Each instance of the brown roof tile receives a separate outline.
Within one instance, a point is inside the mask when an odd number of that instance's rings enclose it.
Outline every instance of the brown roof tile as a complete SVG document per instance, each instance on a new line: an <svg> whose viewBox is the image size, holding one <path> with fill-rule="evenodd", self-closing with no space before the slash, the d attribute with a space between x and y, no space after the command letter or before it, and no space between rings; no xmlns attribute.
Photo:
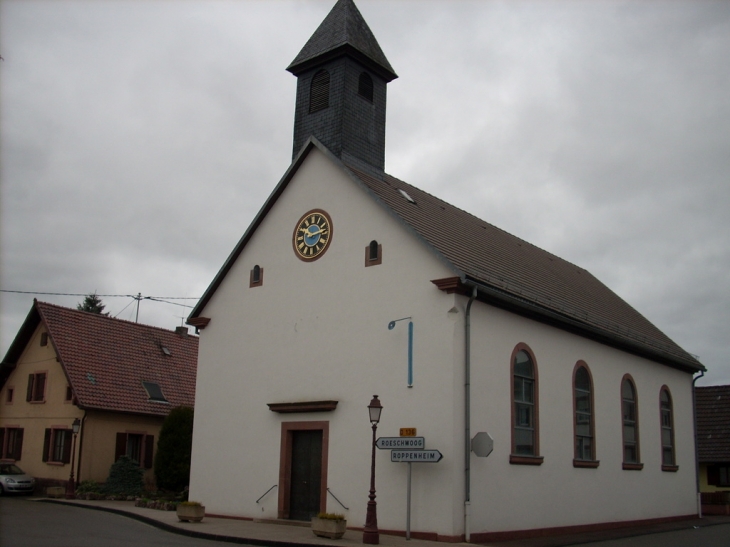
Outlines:
<svg viewBox="0 0 730 547"><path fill-rule="evenodd" d="M198 338L190 335L184 336L168 330L112 318L103 315L79 311L36 301L25 323L41 320L45 323L51 340L81 408L156 415L165 415L175 406L194 406L198 347ZM169 404L150 401L142 384L143 380L159 384ZM16 339L8 354L12 362L12 355L18 355L15 342L23 342ZM21 332L30 332L29 328L21 328ZM6 359L3 365L12 364ZM168 349L168 356L163 349Z"/></svg>
<svg viewBox="0 0 730 547"><path fill-rule="evenodd" d="M702 365L617 295L587 271L502 230L411 185L388 175L381 179L348 166L351 172L384 204L389 208L429 246L464 276L462 281L471 281L523 301L598 333L616 342L640 349L645 353L659 357L689 371L702 369Z"/></svg>
<svg viewBox="0 0 730 547"><path fill-rule="evenodd" d="M700 463L730 463L730 385L719 386L695 387L695 398L697 429L697 440L699 459Z"/></svg>

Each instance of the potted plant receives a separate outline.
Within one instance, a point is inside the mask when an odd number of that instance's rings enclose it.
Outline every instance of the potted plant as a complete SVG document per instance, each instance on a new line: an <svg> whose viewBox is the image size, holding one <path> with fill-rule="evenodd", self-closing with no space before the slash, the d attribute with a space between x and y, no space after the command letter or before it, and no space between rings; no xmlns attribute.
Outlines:
<svg viewBox="0 0 730 547"><path fill-rule="evenodd" d="M205 507L200 502L194 501L183 501L178 504L176 510L178 519L182 522L200 522L203 518L205 514Z"/></svg>
<svg viewBox="0 0 730 547"><path fill-rule="evenodd" d="M319 513L317 516L312 518L312 529L314 534L319 537L324 537L332 539L338 539L342 538L345 532L347 522L344 515L328 513Z"/></svg>

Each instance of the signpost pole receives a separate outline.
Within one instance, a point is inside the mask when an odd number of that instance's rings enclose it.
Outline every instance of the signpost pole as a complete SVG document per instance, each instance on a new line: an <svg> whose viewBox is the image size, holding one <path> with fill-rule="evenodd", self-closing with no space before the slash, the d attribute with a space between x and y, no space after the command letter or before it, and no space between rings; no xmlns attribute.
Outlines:
<svg viewBox="0 0 730 547"><path fill-rule="evenodd" d="M410 540L410 534L411 512L411 480L412 462L408 462L407 490L407 517L406 536L406 540Z"/></svg>

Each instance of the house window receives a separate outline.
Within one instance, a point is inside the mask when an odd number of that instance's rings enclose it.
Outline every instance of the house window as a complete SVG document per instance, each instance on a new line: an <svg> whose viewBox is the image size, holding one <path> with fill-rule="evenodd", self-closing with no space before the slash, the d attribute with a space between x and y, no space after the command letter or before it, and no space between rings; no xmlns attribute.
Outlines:
<svg viewBox="0 0 730 547"><path fill-rule="evenodd" d="M621 389L622 399L623 444L623 468L630 470L639 470L643 468L643 464L639 463L640 459L639 442L638 417L638 408L636 390L634 383L630 376L626 375L623 380Z"/></svg>
<svg viewBox="0 0 730 547"><path fill-rule="evenodd" d="M594 421L593 409L594 407L593 400L592 380L587 365L579 361L574 371L574 432L575 438L574 467L598 467L595 458Z"/></svg>
<svg viewBox="0 0 730 547"><path fill-rule="evenodd" d="M707 468L707 481L708 485L720 487L730 487L730 465L709 465Z"/></svg>
<svg viewBox="0 0 730 547"><path fill-rule="evenodd" d="M378 241L372 240L365 250L365 267L371 266L378 265L382 263L382 245L377 242Z"/></svg>
<svg viewBox="0 0 730 547"><path fill-rule="evenodd" d="M149 398L148 400L154 402L162 402L166 403L168 402L163 393L159 384L158 383L143 381L142 383L147 393Z"/></svg>
<svg viewBox="0 0 730 547"><path fill-rule="evenodd" d="M263 269L259 265L255 265L253 269L250 272L250 287L255 287L262 286L263 282Z"/></svg>
<svg viewBox="0 0 730 547"><path fill-rule="evenodd" d="M40 342L40 346L47 346L48 340L48 334L47 332L43 332L42 334L41 332Z"/></svg>
<svg viewBox="0 0 730 547"><path fill-rule="evenodd" d="M32 402L45 402L45 396L46 372L40 372L29 375L27 391L27 401Z"/></svg>
<svg viewBox="0 0 730 547"><path fill-rule="evenodd" d="M50 463L69 463L71 455L71 445L73 430L66 428L57 428L46 428L45 433L44 444L42 461Z"/></svg>
<svg viewBox="0 0 730 547"><path fill-rule="evenodd" d="M311 83L310 94L310 105L309 112L312 113L325 109L329 107L329 94L330 76L328 72L324 70L319 70L314 76Z"/></svg>
<svg viewBox="0 0 730 547"><path fill-rule="evenodd" d="M16 461L21 459L23 436L24 428L12 427L8 427L4 428L0 428L0 459L5 460L12 460Z"/></svg>
<svg viewBox="0 0 730 547"><path fill-rule="evenodd" d="M537 379L537 371L534 358L528 348L523 345L519 345L513 354L512 365L512 452L509 463L540 465L543 459L539 455Z"/></svg>
<svg viewBox="0 0 730 547"><path fill-rule="evenodd" d="M153 464L154 442L154 436L141 432L118 432L116 436L115 461L125 454L132 460L145 469L151 469Z"/></svg>
<svg viewBox="0 0 730 547"><path fill-rule="evenodd" d="M66 388L65 398L65 402L71 402L73 399L73 391L70 385L69 384Z"/></svg>
<svg viewBox="0 0 730 547"><path fill-rule="evenodd" d="M662 452L662 470L667 471L677 471L675 458L673 421L673 407L671 397L668 389L665 385L661 390L660 395L661 436Z"/></svg>
<svg viewBox="0 0 730 547"><path fill-rule="evenodd" d="M13 403L14 395L14 387L8 387L6 393L6 404L11 404Z"/></svg>
<svg viewBox="0 0 730 547"><path fill-rule="evenodd" d="M369 74L364 72L359 75L358 94L372 103L373 100L373 81Z"/></svg>

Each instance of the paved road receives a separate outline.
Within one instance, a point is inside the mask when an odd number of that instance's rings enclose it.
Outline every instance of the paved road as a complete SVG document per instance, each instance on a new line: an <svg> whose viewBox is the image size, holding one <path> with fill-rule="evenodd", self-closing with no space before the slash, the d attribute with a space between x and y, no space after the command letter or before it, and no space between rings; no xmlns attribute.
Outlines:
<svg viewBox="0 0 730 547"><path fill-rule="evenodd" d="M127 517L115 514L62 505L34 502L24 498L14 497L0 497L0 547L143 547L147 546L162 547L219 547L232 544L208 540L202 540L164 531L149 525Z"/></svg>
<svg viewBox="0 0 730 547"><path fill-rule="evenodd" d="M603 541L595 543L576 545L572 547L730 547L730 524L710 526L700 528L652 534L614 540Z"/></svg>

